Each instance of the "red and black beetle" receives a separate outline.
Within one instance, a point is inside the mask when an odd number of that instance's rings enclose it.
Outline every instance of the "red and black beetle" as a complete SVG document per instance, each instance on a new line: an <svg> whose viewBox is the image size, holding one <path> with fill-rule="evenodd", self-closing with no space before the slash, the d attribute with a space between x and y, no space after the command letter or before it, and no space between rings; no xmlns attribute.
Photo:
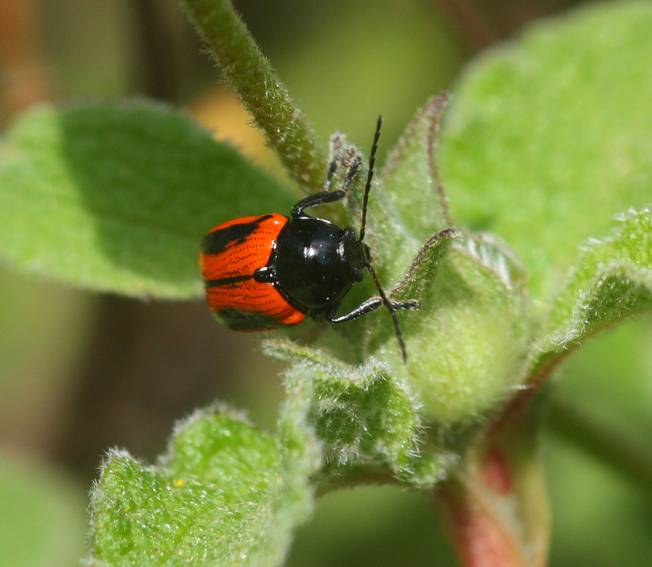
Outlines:
<svg viewBox="0 0 652 567"><path fill-rule="evenodd" d="M364 194L361 227L358 235L352 228L342 228L327 220L308 215L305 210L310 207L343 199L359 171L360 159L355 160L350 167L340 190L330 190L337 163L331 161L323 190L298 202L292 209L289 218L276 213L234 219L214 227L202 241L200 264L206 290L207 301L215 317L234 330L253 331L298 324L308 316L333 323L341 323L355 319L384 305L390 312L404 361L406 353L396 314L397 310L419 308L417 301L392 301L386 295L371 264L370 248L364 243L368 199L374 173L375 160L382 122L379 116L372 146ZM341 301L355 283L361 281L367 270L371 275L379 295L366 300L348 313L338 315L337 311Z"/></svg>

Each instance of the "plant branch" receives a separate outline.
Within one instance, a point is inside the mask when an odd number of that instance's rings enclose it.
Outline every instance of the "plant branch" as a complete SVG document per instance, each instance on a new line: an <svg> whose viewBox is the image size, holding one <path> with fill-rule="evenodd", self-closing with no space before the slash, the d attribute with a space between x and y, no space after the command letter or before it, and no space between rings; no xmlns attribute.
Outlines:
<svg viewBox="0 0 652 567"><path fill-rule="evenodd" d="M503 567L542 567L547 564L550 531L549 510L537 441L539 420L529 411L527 417L515 428L503 429L498 436L480 434L458 468L435 492L442 507L461 564L465 567L481 567L499 565Z"/></svg>
<svg viewBox="0 0 652 567"><path fill-rule="evenodd" d="M642 488L647 495L652 497L652 453L647 445L627 436L624 432L615 430L612 424L604 423L568 402L557 399L553 399L548 406L546 423L547 428L560 438L575 445L586 453L592 456L627 478Z"/></svg>
<svg viewBox="0 0 652 567"><path fill-rule="evenodd" d="M269 61L259 49L244 23L236 13L230 0L182 0L192 22L209 47L210 51L231 84L266 135L269 142L275 149L291 175L299 184L304 192L309 193L321 186L326 170L326 159L318 147L313 130L308 124L302 112L290 97L286 88L278 78Z"/></svg>

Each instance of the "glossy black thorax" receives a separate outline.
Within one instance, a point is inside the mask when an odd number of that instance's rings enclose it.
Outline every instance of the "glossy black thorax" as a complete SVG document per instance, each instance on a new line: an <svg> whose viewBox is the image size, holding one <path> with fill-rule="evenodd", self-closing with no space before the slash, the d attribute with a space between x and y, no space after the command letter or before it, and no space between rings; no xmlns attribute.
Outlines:
<svg viewBox="0 0 652 567"><path fill-rule="evenodd" d="M333 312L354 283L362 280L366 264L369 260L369 250L367 246L357 241L355 233L350 229L344 229L326 220L303 215L291 218L278 235L269 264L274 273L275 284L291 304L309 315L316 317Z"/></svg>

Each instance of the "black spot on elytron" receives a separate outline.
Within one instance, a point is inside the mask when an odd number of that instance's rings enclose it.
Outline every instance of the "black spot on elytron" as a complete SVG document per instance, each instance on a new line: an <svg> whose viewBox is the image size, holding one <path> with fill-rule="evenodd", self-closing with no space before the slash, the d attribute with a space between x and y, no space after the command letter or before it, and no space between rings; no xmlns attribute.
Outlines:
<svg viewBox="0 0 652 567"><path fill-rule="evenodd" d="M230 285L245 281L250 279L253 277L250 275L238 275L240 276L235 276L216 279L208 280L204 281L204 285L206 289L211 288Z"/></svg>
<svg viewBox="0 0 652 567"><path fill-rule="evenodd" d="M242 244L251 233L255 231L259 224L273 216L268 214L260 217L251 222L232 225L223 229L212 232L205 236L201 245L203 253L208 254L218 254L224 251L229 244L233 243Z"/></svg>
<svg viewBox="0 0 652 567"><path fill-rule="evenodd" d="M214 312L216 316L228 327L233 330L259 330L283 326L275 318L259 313L242 311L237 309L225 309Z"/></svg>

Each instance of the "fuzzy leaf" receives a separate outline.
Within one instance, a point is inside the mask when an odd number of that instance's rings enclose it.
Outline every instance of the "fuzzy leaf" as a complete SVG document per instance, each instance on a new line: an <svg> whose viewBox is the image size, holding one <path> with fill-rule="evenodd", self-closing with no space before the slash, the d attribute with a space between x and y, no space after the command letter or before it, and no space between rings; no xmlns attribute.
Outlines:
<svg viewBox="0 0 652 567"><path fill-rule="evenodd" d="M53 277L81 287L130 295L180 299L199 295L201 288L197 265L197 250L202 235L212 226L235 216L288 209L291 199L271 178L245 161L234 149L212 140L210 135L182 114L157 104L139 102L110 106L84 106L59 109L44 106L22 116L9 131L0 148L0 220L6 231L0 247L0 255L19 269Z"/></svg>
<svg viewBox="0 0 652 567"><path fill-rule="evenodd" d="M619 218L620 225L607 239L590 241L586 246L577 266L573 270L566 285L557 298L548 321L548 334L541 348L543 352L538 359L538 364L582 343L602 329L641 312L652 308L652 209L646 208L637 211L631 211Z"/></svg>
<svg viewBox="0 0 652 567"><path fill-rule="evenodd" d="M305 518L310 509L310 494L306 481L315 464L306 441L307 431L292 413L284 422L286 435L280 441L258 431L238 417L224 412L197 413L178 429L170 445L169 455L157 466L144 466L124 452L110 452L92 496L92 550L94 558L109 565L212 565L255 566L278 565L285 556L293 527Z"/></svg>
<svg viewBox="0 0 652 567"><path fill-rule="evenodd" d="M435 155L441 118L447 101L446 95L439 95L430 99L414 116L397 144L390 153L380 175L392 209L400 212L404 225L421 243L435 232L451 226L446 199L439 179Z"/></svg>
<svg viewBox="0 0 652 567"><path fill-rule="evenodd" d="M418 486L430 486L444 475L455 458L451 453L438 450L426 439L420 416L420 407L405 381L390 376L387 369L372 360L363 365L353 366L342 363L318 350L300 346L285 339L264 342L264 349L267 354L294 363L286 375L286 384L301 383L304 390L298 395L294 394L298 404L306 404L308 418L322 444L325 477L335 477L351 470L374 475L388 474L404 482ZM289 387L291 397L293 388Z"/></svg>
<svg viewBox="0 0 652 567"><path fill-rule="evenodd" d="M491 230L510 242L529 270L532 293L540 297L558 286L575 259L577 246L591 235L604 233L614 215L633 206L638 208L649 203L652 174L650 159L652 152L652 75L648 61L652 60L652 4L646 1L594 5L532 27L517 41L489 52L470 67L456 88L442 142L440 166L455 220L476 229Z"/></svg>
<svg viewBox="0 0 652 567"><path fill-rule="evenodd" d="M379 173L375 191L369 205L369 238L379 271L383 276L387 286L394 285L400 278L425 241L435 232L452 226L445 195L439 179L435 156L440 121L446 102L446 95L440 95L432 98L416 112L400 139L389 155L383 169Z"/></svg>
<svg viewBox="0 0 652 567"><path fill-rule="evenodd" d="M397 375L405 372L417 398L424 405L424 416L430 424L437 424L444 429L476 425L522 381L529 331L521 268L505 245L489 235L464 235L456 240L431 239L427 242L403 280L392 294L397 299L415 298L421 303L420 311L402 317L403 331L409 356L407 368L401 363L391 324L370 324L368 350L371 355L389 362Z"/></svg>

